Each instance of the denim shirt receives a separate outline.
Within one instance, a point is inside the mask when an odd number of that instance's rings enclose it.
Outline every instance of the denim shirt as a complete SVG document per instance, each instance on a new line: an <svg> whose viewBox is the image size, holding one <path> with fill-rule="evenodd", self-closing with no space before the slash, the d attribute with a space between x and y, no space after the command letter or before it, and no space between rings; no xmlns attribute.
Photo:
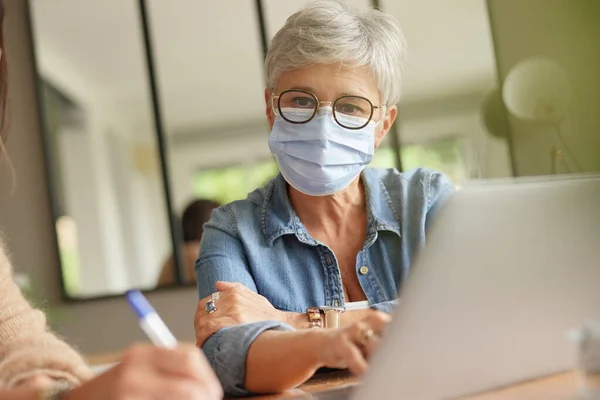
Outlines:
<svg viewBox="0 0 600 400"><path fill-rule="evenodd" d="M200 299L214 293L216 281L239 282L263 296L277 309L302 313L310 306L344 306L344 295L340 272L335 255L326 245L312 238L296 214L289 200L286 181L279 175L263 187L249 194L247 199L231 203L213 211L210 221L205 225L199 258L195 264ZM419 168L402 174L393 169L367 169L361 174L367 203L367 231L364 243L356 258L356 271L359 282L372 308L387 312L392 311L399 287L408 274L412 260L425 243L425 233L433 213L444 197L454 189L443 174ZM294 328L276 321L265 321L221 329L204 343L203 350L229 396L248 394L244 387L246 358L249 347L259 334L269 329L290 330Z"/></svg>

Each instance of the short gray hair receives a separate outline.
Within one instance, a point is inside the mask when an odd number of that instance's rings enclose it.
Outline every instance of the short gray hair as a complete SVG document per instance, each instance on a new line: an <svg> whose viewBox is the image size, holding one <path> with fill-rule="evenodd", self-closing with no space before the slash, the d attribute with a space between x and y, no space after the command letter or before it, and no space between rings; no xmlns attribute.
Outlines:
<svg viewBox="0 0 600 400"><path fill-rule="evenodd" d="M311 66L317 64L327 64L340 62L344 65L352 67L368 67L378 87L383 104L395 104L400 100L402 67L406 51L406 44L402 30L397 20L392 16L373 9L358 11L337 0L317 0L290 16L284 25L273 38L266 57L266 75L268 88L273 88L283 72Z"/></svg>

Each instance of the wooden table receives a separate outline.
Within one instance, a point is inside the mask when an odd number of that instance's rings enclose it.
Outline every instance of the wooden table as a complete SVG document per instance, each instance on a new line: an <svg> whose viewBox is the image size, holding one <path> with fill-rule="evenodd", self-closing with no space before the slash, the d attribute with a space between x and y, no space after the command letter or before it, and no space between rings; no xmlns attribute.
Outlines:
<svg viewBox="0 0 600 400"><path fill-rule="evenodd" d="M566 399L571 400L576 398L578 394L578 388L575 372L569 372L523 382L490 391L480 394L461 398L461 400L504 400L508 399L515 400L525 399L540 400L553 400Z"/></svg>
<svg viewBox="0 0 600 400"><path fill-rule="evenodd" d="M113 353L109 353L91 354L84 357L88 365L93 366L97 366L105 364L110 364L115 363L120 361L123 355L123 352L115 352Z"/></svg>
<svg viewBox="0 0 600 400"><path fill-rule="evenodd" d="M356 385L359 383L357 379L352 377L346 372L329 372L316 375L308 381L296 389L290 390L283 393L261 396L254 396L243 399L261 400L284 399L294 399L311 398L311 393L321 392L327 390L342 388L343 387Z"/></svg>
<svg viewBox="0 0 600 400"><path fill-rule="evenodd" d="M532 400L551 400L574 399L578 394L578 388L574 371L518 383L479 394L460 398L456 400L519 400L523 399ZM358 380L343 372L335 372L321 373L296 389L273 395L249 397L250 399L259 400L294 399L311 398L311 394L315 393L359 384ZM94 355L87 358L91 365L116 362L120 359L121 353Z"/></svg>
<svg viewBox="0 0 600 400"><path fill-rule="evenodd" d="M577 397L578 391L574 373L570 372L520 383L472 396L463 397L455 400L519 400L523 399L532 400L571 400ZM252 397L249 399L258 400L291 399L310 399L312 394L326 390L329 390L346 386L357 385L358 381L342 372L334 372L317 376L298 388L284 393L273 395Z"/></svg>

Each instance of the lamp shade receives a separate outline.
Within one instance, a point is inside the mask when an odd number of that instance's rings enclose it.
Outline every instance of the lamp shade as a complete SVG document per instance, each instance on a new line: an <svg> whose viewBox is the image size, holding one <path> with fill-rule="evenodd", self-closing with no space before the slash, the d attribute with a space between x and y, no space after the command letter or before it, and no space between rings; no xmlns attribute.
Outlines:
<svg viewBox="0 0 600 400"><path fill-rule="evenodd" d="M566 116L571 99L571 93L569 81L566 73L560 65L554 61L543 57L532 57L518 63L511 69L504 82L502 92L504 103L509 112L518 118L529 121L556 124L560 123Z"/></svg>

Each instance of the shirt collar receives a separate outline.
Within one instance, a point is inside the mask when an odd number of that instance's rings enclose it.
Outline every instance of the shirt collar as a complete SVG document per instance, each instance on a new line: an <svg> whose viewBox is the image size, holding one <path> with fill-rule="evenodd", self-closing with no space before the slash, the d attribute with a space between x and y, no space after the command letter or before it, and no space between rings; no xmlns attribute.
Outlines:
<svg viewBox="0 0 600 400"><path fill-rule="evenodd" d="M400 220L399 215L393 204L390 194L385 185L374 169L365 169L362 174L366 195L368 216L370 215L376 231L391 231L400 236Z"/></svg>
<svg viewBox="0 0 600 400"><path fill-rule="evenodd" d="M264 237L270 245L280 236L287 234L295 233L300 227L298 218L292 206L287 193L287 184L281 173L267 185L266 194L263 201L261 213L261 224Z"/></svg>
<svg viewBox="0 0 600 400"><path fill-rule="evenodd" d="M316 244L307 234L290 202L287 189L287 183L280 173L276 178L271 181L267 186L266 194L263 201L261 215L261 223L264 237L270 245L279 237L288 234L296 234L301 240L305 239L308 244ZM394 207L388 191L384 184L374 171L366 168L361 174L364 185L367 204L367 242L370 237L376 238L376 231L391 231L400 236L400 227L398 215Z"/></svg>

